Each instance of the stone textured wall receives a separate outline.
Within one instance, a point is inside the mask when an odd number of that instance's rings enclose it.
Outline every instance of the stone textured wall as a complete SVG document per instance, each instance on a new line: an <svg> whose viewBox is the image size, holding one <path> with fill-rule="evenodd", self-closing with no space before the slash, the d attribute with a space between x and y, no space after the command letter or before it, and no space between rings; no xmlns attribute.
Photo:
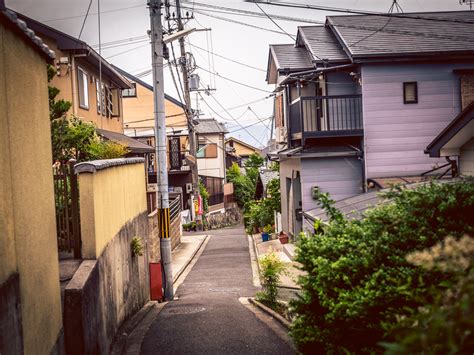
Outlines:
<svg viewBox="0 0 474 355"><path fill-rule="evenodd" d="M113 340L120 325L128 318L140 309L149 299L149 273L147 255L148 217L145 211L125 225L112 239L97 260L84 260L65 290L64 297L64 324L66 353L71 354L108 354ZM133 237L141 237L145 248L142 256L132 256L130 244Z"/></svg>
<svg viewBox="0 0 474 355"><path fill-rule="evenodd" d="M160 243L158 227L157 209L150 214L148 216L148 258L150 263L155 263L161 261L160 248Z"/></svg>
<svg viewBox="0 0 474 355"><path fill-rule="evenodd" d="M239 208L229 208L223 213L216 213L206 216L207 224L209 230L223 228L228 227L239 224L243 222L243 218L242 213Z"/></svg>

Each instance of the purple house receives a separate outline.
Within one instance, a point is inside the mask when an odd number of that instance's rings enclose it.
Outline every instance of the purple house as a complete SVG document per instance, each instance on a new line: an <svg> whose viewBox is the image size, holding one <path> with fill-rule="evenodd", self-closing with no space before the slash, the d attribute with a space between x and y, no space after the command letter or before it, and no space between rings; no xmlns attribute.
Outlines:
<svg viewBox="0 0 474 355"><path fill-rule="evenodd" d="M304 215L317 208L317 202L313 197L316 192L329 192L332 198L337 201L366 192L372 187L381 187L386 181L400 180L415 181L433 169L449 163L455 172L456 158L447 156L434 158L424 153L427 146L474 98L474 19L470 11L453 12L344 16L329 16L324 26L299 27L295 44L271 45L267 71L267 82L275 86L275 121L278 150L269 156L279 160L282 197L282 229L295 235L304 229Z"/></svg>

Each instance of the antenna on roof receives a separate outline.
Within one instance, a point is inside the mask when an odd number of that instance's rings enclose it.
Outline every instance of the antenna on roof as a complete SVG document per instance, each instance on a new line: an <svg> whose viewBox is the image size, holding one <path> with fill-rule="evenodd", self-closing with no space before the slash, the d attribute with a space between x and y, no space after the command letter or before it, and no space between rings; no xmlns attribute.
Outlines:
<svg viewBox="0 0 474 355"><path fill-rule="evenodd" d="M474 0L459 0L459 4L462 5L469 5L471 12L473 8L473 6Z"/></svg>
<svg viewBox="0 0 474 355"><path fill-rule="evenodd" d="M401 6L399 5L398 0L393 0L391 7L389 8L388 13L393 13L395 10L398 13L403 13L403 10ZM466 1L464 0L459 0L462 1ZM473 0L469 0L471 1Z"/></svg>

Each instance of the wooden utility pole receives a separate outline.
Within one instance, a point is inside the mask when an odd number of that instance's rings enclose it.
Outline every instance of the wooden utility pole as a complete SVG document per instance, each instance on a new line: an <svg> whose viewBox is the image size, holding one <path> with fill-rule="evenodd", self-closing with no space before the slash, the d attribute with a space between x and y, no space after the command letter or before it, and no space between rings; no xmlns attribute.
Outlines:
<svg viewBox="0 0 474 355"><path fill-rule="evenodd" d="M157 165L157 213L160 243L161 261L163 269L164 296L165 300L172 300L174 297L171 256L170 223L167 163L167 143L165 113L164 79L163 66L163 33L161 17L161 0L149 0L148 4L150 13L151 35L152 61L153 82L155 137L155 150Z"/></svg>
<svg viewBox="0 0 474 355"><path fill-rule="evenodd" d="M199 202L199 179L197 161L197 141L193 121L193 112L191 106L191 100L189 86L189 77L184 37L180 37L179 41L180 47L180 55L179 64L180 64L183 76L184 95L186 110L185 108L188 126L190 153L192 157L192 163L191 168L193 189L194 203ZM182 31L184 28L181 12L180 0L176 0L176 6L178 31ZM196 214L196 222L197 230L202 230L202 215Z"/></svg>

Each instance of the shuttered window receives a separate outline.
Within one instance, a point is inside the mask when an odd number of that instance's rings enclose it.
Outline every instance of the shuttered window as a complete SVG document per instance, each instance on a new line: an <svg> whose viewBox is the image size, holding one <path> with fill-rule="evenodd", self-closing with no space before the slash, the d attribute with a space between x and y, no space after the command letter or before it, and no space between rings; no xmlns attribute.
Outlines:
<svg viewBox="0 0 474 355"><path fill-rule="evenodd" d="M216 143L208 143L210 144L203 143L199 143L199 147L197 153L197 158L217 158L217 148L218 148Z"/></svg>
<svg viewBox="0 0 474 355"><path fill-rule="evenodd" d="M275 127L283 127L284 125L284 120L283 101L283 95L280 93L275 96Z"/></svg>
<svg viewBox="0 0 474 355"><path fill-rule="evenodd" d="M417 82L404 82L403 85L404 104L414 104L418 103L418 97Z"/></svg>

